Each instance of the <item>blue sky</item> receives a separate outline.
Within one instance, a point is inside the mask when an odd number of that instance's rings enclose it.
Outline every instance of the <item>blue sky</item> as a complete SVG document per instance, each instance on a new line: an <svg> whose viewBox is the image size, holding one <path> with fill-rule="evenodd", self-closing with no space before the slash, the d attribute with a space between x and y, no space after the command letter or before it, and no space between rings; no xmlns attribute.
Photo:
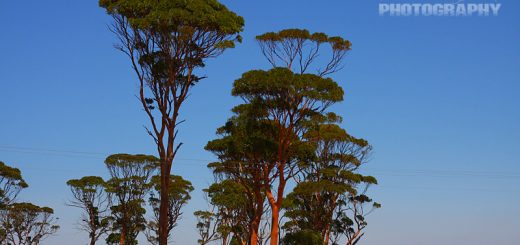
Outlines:
<svg viewBox="0 0 520 245"><path fill-rule="evenodd" d="M213 180L205 165L214 157L202 148L214 136L215 129L226 121L231 107L240 101L230 95L231 83L247 70L269 68L254 40L254 36L263 32L296 27L342 36L352 41L353 49L346 58L346 68L332 76L346 89L345 101L333 108L345 118L343 125L351 134L367 139L376 149L364 172L378 177L380 185L371 189L370 194L384 206L369 217L369 227L363 244L431 245L436 244L490 244L515 245L520 243L520 143L520 14L520 1L503 0L500 15L495 17L380 17L377 12L380 1L338 0L312 1L226 1L225 5L245 17L244 42L215 60L210 61L203 73L209 77L196 86L182 112L183 124L180 135L184 144L174 165L174 172L192 181L196 187L181 224L175 231L175 244L196 244L195 222L191 213L206 206L201 190ZM53 207L60 218L61 231L44 244L86 244L87 235L74 228L80 211L65 205L69 195L65 180L88 175L107 176L102 159L112 153L154 153L154 146L142 127L148 123L135 97L137 82L126 57L111 46L117 40L107 29L110 19L95 1L50 0L46 1L0 1L0 8L0 105L0 160L21 169L30 187L21 194L21 199ZM443 0L434 0L429 3L450 2Z"/></svg>

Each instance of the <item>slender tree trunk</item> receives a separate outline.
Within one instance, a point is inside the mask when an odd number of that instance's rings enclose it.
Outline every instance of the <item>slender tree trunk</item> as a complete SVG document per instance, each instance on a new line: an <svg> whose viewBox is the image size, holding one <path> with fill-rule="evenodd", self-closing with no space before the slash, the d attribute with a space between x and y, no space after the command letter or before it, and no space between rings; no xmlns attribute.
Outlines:
<svg viewBox="0 0 520 245"><path fill-rule="evenodd" d="M271 228L270 241L270 245L278 245L279 229L279 208L277 204L275 203L271 208L272 213Z"/></svg>
<svg viewBox="0 0 520 245"><path fill-rule="evenodd" d="M96 241L96 235L93 231L90 235L90 245L95 245Z"/></svg>
<svg viewBox="0 0 520 245"><path fill-rule="evenodd" d="M285 187L285 181L282 179L279 184L278 189L277 195L277 199L275 199L270 188L267 188L267 192L266 192L271 209L272 216L271 223L270 245L278 245L279 235L279 223L280 211L283 199L283 194Z"/></svg>
<svg viewBox="0 0 520 245"><path fill-rule="evenodd" d="M168 241L168 225L169 221L168 217L169 209L168 211L169 205L169 197L168 193L169 187L169 177L170 173L169 168L171 165L167 159L166 161L162 162L161 167L161 190L160 194L161 198L160 197L159 230L159 239L160 245L167 245Z"/></svg>
<svg viewBox="0 0 520 245"><path fill-rule="evenodd" d="M258 242L258 235L261 218L261 215L255 214L255 216L250 226L250 245L256 245Z"/></svg>
<svg viewBox="0 0 520 245"><path fill-rule="evenodd" d="M127 230L126 224L125 223L122 227L120 237L120 245L125 245L126 240L126 236Z"/></svg>
<svg viewBox="0 0 520 245"><path fill-rule="evenodd" d="M227 237L229 236L225 235L227 236L223 236L222 241L222 245L227 245Z"/></svg>
<svg viewBox="0 0 520 245"><path fill-rule="evenodd" d="M255 192L256 205L255 212L253 219L250 225L250 245L257 245L258 243L258 234L264 207L264 199L261 194L260 189L256 189Z"/></svg>
<svg viewBox="0 0 520 245"><path fill-rule="evenodd" d="M322 244L326 245L328 244L330 237L330 226L328 226L328 227L325 234L324 243Z"/></svg>

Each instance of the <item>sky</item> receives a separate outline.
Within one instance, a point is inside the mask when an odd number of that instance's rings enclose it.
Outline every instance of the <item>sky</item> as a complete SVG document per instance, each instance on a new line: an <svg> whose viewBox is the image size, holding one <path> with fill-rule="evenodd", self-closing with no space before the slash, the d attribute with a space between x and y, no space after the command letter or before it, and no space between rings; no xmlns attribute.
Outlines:
<svg viewBox="0 0 520 245"><path fill-rule="evenodd" d="M371 160L362 171L378 178L380 184L371 188L369 194L384 206L368 217L369 224L362 245L392 244L399 245L423 245L446 244L468 245L485 244L520 245L520 142L520 2L513 0L497 0L503 5L498 16L482 17L379 17L378 4L403 1L375 0L337 0L235 1L227 0L221 2L245 18L244 42L208 63L202 74L208 77L195 87L181 112L183 123L179 136L183 144L172 171L193 182L196 189L179 225L174 231L174 244L196 245L195 210L207 208L201 191L214 180L206 165L215 158L203 149L207 141L215 138L215 130L231 115L230 109L240 101L230 95L232 82L248 70L270 68L253 39L257 34L289 28L303 28L344 37L354 44L345 60L345 68L331 76L345 89L345 101L332 108L345 118L342 124L350 134L367 139L375 147ZM103 163L105 156L116 153L139 153L154 154L153 142L142 127L149 123L136 98L137 80L126 57L112 46L117 41L107 27L111 20L95 1L34 0L30 1L0 1L0 160L21 170L30 187L22 192L20 200L54 208L61 227L60 232L43 243L53 245L86 244L88 235L76 229L81 210L66 206L70 194L65 182L70 179L90 175L108 176ZM445 0L429 0L428 4L454 2ZM496 1L474 0L479 3Z"/></svg>

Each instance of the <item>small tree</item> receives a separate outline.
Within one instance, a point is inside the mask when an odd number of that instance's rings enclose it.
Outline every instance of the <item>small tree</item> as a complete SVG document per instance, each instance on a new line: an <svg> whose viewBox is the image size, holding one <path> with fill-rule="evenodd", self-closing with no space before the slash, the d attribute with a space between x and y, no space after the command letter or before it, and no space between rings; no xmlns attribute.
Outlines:
<svg viewBox="0 0 520 245"><path fill-rule="evenodd" d="M101 177L95 176L87 176L80 179L74 179L67 181L67 185L69 186L72 193L73 199L68 205L82 209L83 212L80 224L81 228L89 234L90 241L90 245L94 245L99 238L109 230L109 218L106 214L110 206L110 197L105 190L105 182Z"/></svg>
<svg viewBox="0 0 520 245"><path fill-rule="evenodd" d="M24 180L19 169L11 167L0 161L0 210L5 208L11 203L15 201L17 197L21 190L28 187L28 184Z"/></svg>
<svg viewBox="0 0 520 245"><path fill-rule="evenodd" d="M172 163L181 144L177 139L180 108L188 96L191 87L203 78L195 74L197 69L204 67L206 59L220 55L225 49L234 47L235 42L242 40L238 34L242 30L244 23L243 18L237 15L215 0L169 0L147 1L123 0L100 0L99 4L113 17L114 22L112 30L119 39L120 43L117 47L130 58L133 69L136 73L139 81L139 99L151 123L151 128L147 130L149 135L155 140L160 161L161 190L159 215L160 245L166 245L168 240L169 212L169 186Z"/></svg>
<svg viewBox="0 0 520 245"><path fill-rule="evenodd" d="M197 222L196 226L200 237L197 241L199 245L205 245L215 240L219 239L218 229L219 221L218 215L210 211L197 211L193 214L197 217Z"/></svg>
<svg viewBox="0 0 520 245"><path fill-rule="evenodd" d="M315 156L313 161L301 166L300 178L296 178L299 183L293 191L288 196L284 205L286 209L285 215L290 219L283 227L291 234L300 233L305 230L314 232L320 235L323 244L328 244L331 239L331 233L337 231L335 224L341 224L345 225L349 214L345 213L346 207L350 207L356 199L350 198L361 192L365 192L368 185L377 184L376 178L370 176L366 176L356 173L359 167L366 162L367 157L371 151L371 147L367 141L353 137L337 125L332 123L323 123L316 126L314 130L308 131L304 138L308 141L313 143L315 148Z"/></svg>
<svg viewBox="0 0 520 245"><path fill-rule="evenodd" d="M137 244L136 238L141 231L145 230L146 222L144 215L146 211L144 207L145 201L144 199L152 186L150 180L157 168L160 160L153 156L144 155L116 154L108 157L105 161L107 167L112 178L106 182L107 192L111 194L112 200L111 212L113 221L112 232L107 239L107 243L111 244L132 245Z"/></svg>
<svg viewBox="0 0 520 245"><path fill-rule="evenodd" d="M14 203L8 206L6 215L2 219L2 226L6 231L5 241L9 244L16 245L36 245L49 236L55 233L60 228L55 223L56 219L53 215L53 209L46 207L40 207L30 203Z"/></svg>
<svg viewBox="0 0 520 245"><path fill-rule="evenodd" d="M375 202L370 198L364 194L357 195L352 195L346 198L348 200L342 200L337 214L332 224L332 232L334 236L333 241L338 241L341 236L345 236L347 240L346 245L356 245L364 235L364 230L367 225L366 216L376 209L381 208L381 204Z"/></svg>
<svg viewBox="0 0 520 245"><path fill-rule="evenodd" d="M172 229L177 226L177 224L182 215L181 209L191 199L190 192L194 190L194 189L190 181L185 180L180 176L172 175L170 177L169 192L169 216L168 237L169 237ZM148 201L153 210L154 215L152 220L147 223L147 229L146 236L148 241L153 244L159 244L159 221L160 201L158 197L160 196L160 176L152 176L152 184L153 186L151 194Z"/></svg>
<svg viewBox="0 0 520 245"><path fill-rule="evenodd" d="M223 206L233 212L248 214L241 221L247 223L243 226L248 229L246 233L250 244L257 244L259 241L259 230L265 208L265 200L263 176L265 175L265 166L273 156L276 150L276 146L271 138L264 132L271 129L272 125L264 121L257 122L250 114L232 116L225 125L217 130L217 132L221 138L209 141L205 148L213 153L218 157L219 161L209 164L208 167L212 169L216 178L219 182L213 185L208 190L218 190L218 187L226 187L236 186L227 190L236 189L241 189L238 195L228 191L222 193L227 195L216 195L220 192L214 192L215 197L211 202L220 202L219 206ZM239 204L232 200L247 200L239 205L227 205L221 202L228 199L232 201L227 204Z"/></svg>

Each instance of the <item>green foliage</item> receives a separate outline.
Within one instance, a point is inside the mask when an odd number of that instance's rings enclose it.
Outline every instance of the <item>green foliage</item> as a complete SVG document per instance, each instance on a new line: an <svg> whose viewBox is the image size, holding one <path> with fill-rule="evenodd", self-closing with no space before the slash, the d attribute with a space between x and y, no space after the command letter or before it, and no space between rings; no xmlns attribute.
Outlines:
<svg viewBox="0 0 520 245"><path fill-rule="evenodd" d="M69 202L69 205L75 207L82 209L84 213L80 222L84 230L88 231L91 243L95 243L99 238L99 237L107 232L109 228L111 218L107 216L106 211L108 211L110 199L109 195L105 191L106 187L106 183L101 177L95 176L86 176L79 179L72 179L66 182L72 192L73 200Z"/></svg>
<svg viewBox="0 0 520 245"><path fill-rule="evenodd" d="M190 194L194 189L190 181L184 180L181 176L171 175L169 179L169 210L168 219L169 223L168 228L170 232L176 225L182 214L181 209L191 198ZM160 199L159 200L161 187L160 176L156 175L151 178L151 183L153 187L148 201L154 213L154 219L147 223L147 230L146 236L149 242L153 244L159 244L159 221Z"/></svg>
<svg viewBox="0 0 520 245"><path fill-rule="evenodd" d="M284 245L323 245L323 241L320 234L317 232L310 230L302 230L295 232L286 234L284 238L282 239L281 244Z"/></svg>
<svg viewBox="0 0 520 245"><path fill-rule="evenodd" d="M329 43L333 49L342 50L351 50L351 45L350 41L349 41L337 36L332 37L328 37L325 33L311 33L307 30L301 29L285 29L278 32L270 32L259 35L255 38L260 42L282 42L285 40L298 39L302 40L306 40L317 43Z"/></svg>
<svg viewBox="0 0 520 245"><path fill-rule="evenodd" d="M199 233L200 238L197 240L198 244L204 245L210 242L219 238L217 232L216 233L217 225L215 223L218 218L217 214L209 211L199 211L201 210L193 212L197 219L197 223L196 226Z"/></svg>
<svg viewBox="0 0 520 245"><path fill-rule="evenodd" d="M290 101L286 100L295 98L319 101L326 103L338 102L343 100L343 89L335 82L329 78L325 78L312 74L296 74L286 68L274 68L268 71L258 70L254 70L244 73L241 78L235 81L232 92L233 95L248 98L253 98L258 97L264 99L264 105L273 108L277 107L290 108L298 105L298 100Z"/></svg>
<svg viewBox="0 0 520 245"><path fill-rule="evenodd" d="M67 186L68 185L72 188L79 190L83 192L88 193L96 192L98 186L99 187L103 187L105 184L105 182L101 177L97 176L86 176L79 179L72 179L68 181L67 182Z"/></svg>
<svg viewBox="0 0 520 245"><path fill-rule="evenodd" d="M21 190L28 187L28 185L22 177L21 172L18 168L14 168L7 165L3 162L0 161L0 208L4 207L13 201L14 201L17 196Z"/></svg>
<svg viewBox="0 0 520 245"><path fill-rule="evenodd" d="M242 29L244 24L243 18L237 15L215 0L158 0L99 0L100 6L106 9L109 14L116 14L124 16L129 19L132 26L140 29L179 32L178 38L189 38L201 29L231 35L239 33ZM233 47L233 42L222 42L218 44L227 47Z"/></svg>
<svg viewBox="0 0 520 245"><path fill-rule="evenodd" d="M6 241L10 244L38 244L47 237L57 232L59 226L55 224L55 218L53 217L54 211L48 207L42 207L29 203L13 203L8 206L1 221L2 233Z"/></svg>
<svg viewBox="0 0 520 245"><path fill-rule="evenodd" d="M151 182L151 177L156 171L160 160L153 156L145 155L115 154L106 158L105 163L110 173L111 177L106 183L106 190L111 196L113 205L110 207L111 213L112 232L107 239L107 244L117 237L124 236L125 244L137 244L136 238L139 233L145 230L146 226L146 221L144 216L146 212L144 206L145 202L144 198L153 186Z"/></svg>

